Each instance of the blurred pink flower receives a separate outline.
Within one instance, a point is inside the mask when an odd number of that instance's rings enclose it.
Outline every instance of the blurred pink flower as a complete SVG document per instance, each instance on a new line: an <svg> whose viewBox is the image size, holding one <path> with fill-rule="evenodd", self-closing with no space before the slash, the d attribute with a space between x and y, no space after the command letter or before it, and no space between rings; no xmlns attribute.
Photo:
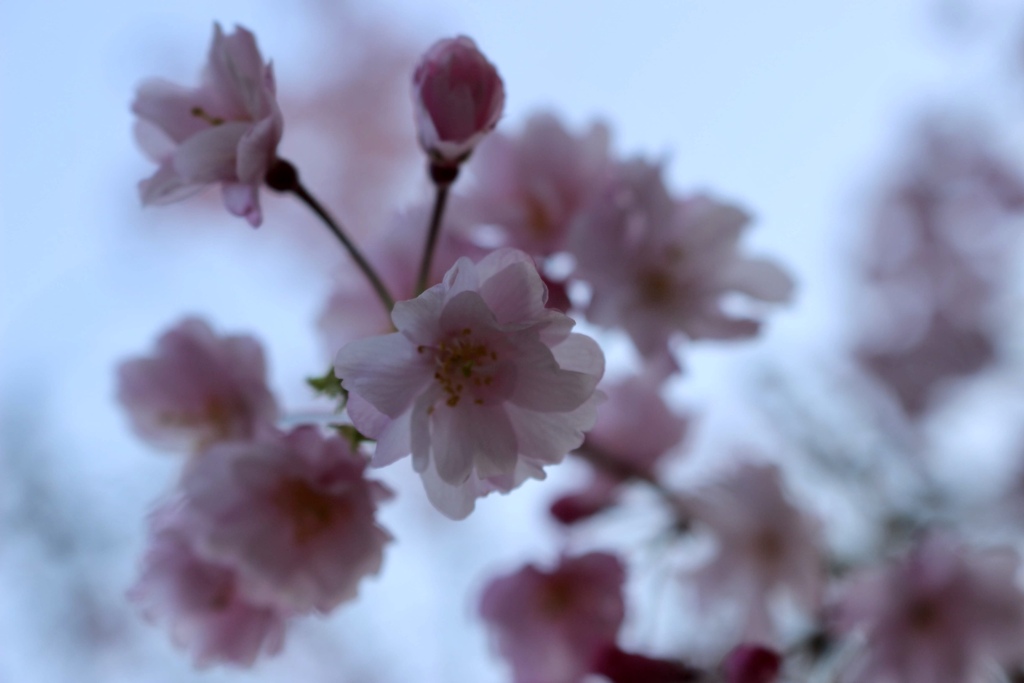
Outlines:
<svg viewBox="0 0 1024 683"><path fill-rule="evenodd" d="M513 574L494 579L486 588L481 600L480 614L487 623L497 649L512 668L514 683L579 683L585 675L593 670L606 650L613 647L625 613L623 590L625 571L618 557L605 553L592 553L582 556L562 559L558 567L547 573L530 564Z"/></svg>
<svg viewBox="0 0 1024 683"><path fill-rule="evenodd" d="M570 524L602 511L617 501L621 483L636 479L657 479L656 467L661 457L682 441L689 425L686 418L671 411L660 396L660 378L648 373L629 377L612 385L601 387L608 399L598 407L597 420L580 450L586 460L595 466L594 475L585 489L561 498L552 505L552 514L564 524Z"/></svg>
<svg viewBox="0 0 1024 683"><path fill-rule="evenodd" d="M725 676L725 683L772 683L776 681L782 665L782 658L776 651L760 645L749 643L744 643L734 648L726 657L722 665Z"/></svg>
<svg viewBox="0 0 1024 683"><path fill-rule="evenodd" d="M484 136L495 127L503 111L505 96L503 83L495 68L478 49L474 41L465 36L438 41L424 54L416 68L413 79L413 101L419 142L434 163L440 165L457 165L465 160Z"/></svg>
<svg viewBox="0 0 1024 683"><path fill-rule="evenodd" d="M174 644L192 652L198 667L221 662L249 667L260 654L275 655L283 645L287 613L274 606L254 601L246 592L244 581L234 569L225 564L206 560L196 553L192 544L195 530L184 513L179 500L154 511L150 518L150 544L143 560L141 576L129 593L129 598L138 605L147 620L167 623Z"/></svg>
<svg viewBox="0 0 1024 683"><path fill-rule="evenodd" d="M349 413L357 429L378 440L373 464L381 467L412 453L414 468L421 473L428 496L436 507L451 518L463 518L472 511L476 498L494 490L509 491L530 477L543 478L543 466L556 463L583 441L583 432L593 426L598 396L594 390L604 370L604 354L591 338L569 332L575 323L564 314L544 307L546 291L530 256L515 250L502 248L476 263L460 258L442 281L413 300L396 304L392 317L397 333L351 342L339 351L334 368L350 394Z"/></svg>
<svg viewBox="0 0 1024 683"><path fill-rule="evenodd" d="M625 328L645 359L663 359L673 333L682 332L692 339L727 339L749 337L759 332L758 320L730 315L723 308L723 297L734 292L764 302L783 302L789 299L793 285L789 276L772 262L740 256L737 244L750 219L743 210L700 194L684 200L674 199L663 184L661 167L638 161L620 165L612 182L581 212L572 227L568 245L578 264L576 275L592 286L592 297L586 312L589 320L601 325Z"/></svg>
<svg viewBox="0 0 1024 683"><path fill-rule="evenodd" d="M515 137L496 132L481 144L469 166L476 181L465 195L469 213L477 222L500 227L506 245L521 249L536 257L545 256L562 250L572 220L591 195L604 187L610 169L608 128L602 124L594 124L582 135L571 135L554 115L546 112L532 115L520 133Z"/></svg>
<svg viewBox="0 0 1024 683"><path fill-rule="evenodd" d="M844 679L856 683L933 683L937 681L975 681L992 665L1019 664L1024 657L1024 597L1016 581L1020 563L1019 555L1010 548L978 550L966 546L952 537L936 533L926 536L904 559L888 567L866 570L854 576L842 592L837 611L837 626L846 631L864 629L866 644Z"/></svg>
<svg viewBox="0 0 1024 683"><path fill-rule="evenodd" d="M181 200L214 183L221 183L224 203L230 213L246 218L255 228L263 222L257 191L276 156L276 149L283 133L283 120L276 99L276 89L272 65L264 63L252 33L240 26L231 34L225 36L219 24L215 24L213 40L201 85L197 88L187 88L159 80L147 80L139 88L131 109L139 118L136 128L137 139L146 154L160 165L155 174L139 184L143 204L165 204Z"/></svg>
<svg viewBox="0 0 1024 683"><path fill-rule="evenodd" d="M195 453L216 441L251 438L261 424L271 424L277 419L277 404L267 385L264 355L259 343L254 337L235 335L217 336L207 323L197 318L187 318L158 338L155 355L125 361L118 367L118 399L127 413L135 433L157 448Z"/></svg>
<svg viewBox="0 0 1024 683"><path fill-rule="evenodd" d="M977 122L938 120L927 121L913 132L912 149L895 176L887 181L872 217L867 248L862 257L863 298L870 306L852 331L859 361L896 396L906 413L915 418L927 410L933 390L948 380L977 373L996 358L998 345L995 315L1001 292L1011 280L1018 226L1012 219L1024 210L1024 177Z"/></svg>
<svg viewBox="0 0 1024 683"><path fill-rule="evenodd" d="M820 544L818 523L789 502L783 490L780 472L775 465L744 463L729 475L690 500L688 507L696 523L706 525L717 544L714 556L694 572L692 577L700 604L705 608L726 602L739 606L742 616L742 638L769 641L774 632L770 605L773 597L781 593L787 594L800 609L812 613L820 603L825 567Z"/></svg>
<svg viewBox="0 0 1024 683"><path fill-rule="evenodd" d="M356 596L359 580L380 570L384 546L392 536L375 522L376 503L392 495L386 487L364 477L366 461L339 437L324 438L313 426L301 426L286 434L269 434L257 441L218 444L208 451L186 472L181 485L189 511L198 520L197 549L206 557L231 565L250 582L263 600L272 601L296 612L327 611Z"/></svg>

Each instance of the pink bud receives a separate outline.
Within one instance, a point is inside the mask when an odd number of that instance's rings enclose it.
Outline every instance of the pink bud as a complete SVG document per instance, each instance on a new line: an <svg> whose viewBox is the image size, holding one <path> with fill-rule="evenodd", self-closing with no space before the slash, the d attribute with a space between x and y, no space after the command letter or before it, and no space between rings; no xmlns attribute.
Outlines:
<svg viewBox="0 0 1024 683"><path fill-rule="evenodd" d="M773 683L778 676L781 666L781 658L779 654L768 648L757 644L745 643L734 648L726 658L723 664L723 668L727 683Z"/></svg>
<svg viewBox="0 0 1024 683"><path fill-rule="evenodd" d="M438 41L421 58L413 76L413 97L419 142L434 163L443 166L456 166L466 159L485 134L494 128L502 113L505 97L503 83L495 68L477 48L473 40L464 36Z"/></svg>

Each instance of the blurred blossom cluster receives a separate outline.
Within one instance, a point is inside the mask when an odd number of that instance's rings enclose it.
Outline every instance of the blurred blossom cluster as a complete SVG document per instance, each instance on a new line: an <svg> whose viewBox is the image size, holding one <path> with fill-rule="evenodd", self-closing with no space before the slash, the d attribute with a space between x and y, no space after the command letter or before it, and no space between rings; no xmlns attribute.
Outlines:
<svg viewBox="0 0 1024 683"><path fill-rule="evenodd" d="M482 637L459 648L489 648L499 679L522 683L785 683L975 683L1024 680L1024 462L1024 430L1010 424L1000 481L979 492L961 481L982 448L956 432L1006 395L1021 404L1019 230L1024 224L1024 167L1008 126L991 112L935 107L909 126L855 214L855 246L845 257L844 337L825 358L789 347L801 367L795 373L765 350L752 368L749 355L809 287L782 258L752 247L759 211L728 187L676 187L668 160L622 153L614 140L612 117L577 127L551 108L503 119L517 82L469 35L441 38L421 52L393 31L348 57L354 68L309 93L291 86L249 28L217 25L197 83L143 80L132 104L139 146L157 167L137 188L144 206L190 201L200 213L225 210L259 240L296 216L324 232L316 250L335 248L345 266L323 277L326 296L305 333L325 352L323 366L307 368L307 402L292 406L270 383L267 368L276 351L252 334L186 312L116 368L117 401L137 439L176 458L175 473L138 527L147 534L127 601L196 667L257 668L287 652L313 621L371 602L396 553L424 528L387 512L417 495L438 539L465 534L484 505L496 510L532 490L541 491L536 515L521 522L557 529L549 554L495 567L469 584L424 572L420 589L469 608ZM689 387L704 349L746 361L750 377L743 409L693 400ZM700 437L710 414L729 425L717 440ZM383 632L378 648L402 658L405 644ZM342 680L362 680L340 655L331 666ZM218 187L223 210L194 196ZM410 473L419 485L402 490L395 471Z"/></svg>

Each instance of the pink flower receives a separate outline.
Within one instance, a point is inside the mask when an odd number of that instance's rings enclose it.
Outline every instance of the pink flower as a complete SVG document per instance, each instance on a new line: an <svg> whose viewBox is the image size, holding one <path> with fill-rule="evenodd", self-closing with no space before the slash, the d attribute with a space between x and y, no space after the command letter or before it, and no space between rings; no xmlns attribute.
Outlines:
<svg viewBox="0 0 1024 683"><path fill-rule="evenodd" d="M416 68L413 79L413 100L419 141L433 163L444 166L456 166L465 160L484 136L495 127L502 113L505 97L503 83L495 68L478 49L474 41L464 35L456 38L438 41L424 54Z"/></svg>
<svg viewBox="0 0 1024 683"><path fill-rule="evenodd" d="M127 412L135 432L146 441L159 448L195 453L216 441L251 438L261 424L272 424L277 418L277 404L266 383L266 366L262 349L255 338L240 335L217 336L205 321L189 317L159 337L155 355L123 361L118 370L118 399Z"/></svg>
<svg viewBox="0 0 1024 683"><path fill-rule="evenodd" d="M143 204L165 204L183 199L214 183L221 183L224 203L230 213L246 218L255 228L263 222L257 191L276 156L276 148L282 137L283 121L276 99L276 89L272 65L264 63L252 33L241 27L225 37L219 24L215 24L213 41L201 85L197 88L187 88L159 80L149 80L139 87L132 110L140 119L136 127L137 138L143 149L159 166L155 174L139 184Z"/></svg>
<svg viewBox="0 0 1024 683"><path fill-rule="evenodd" d="M932 534L924 538L904 559L888 567L866 570L854 576L843 592L838 607L838 624L843 630L864 629L866 645L845 680L867 683L931 683L935 681L970 681L993 665L1017 664L1024 656L1024 598L1016 582L1021 559L1011 548L975 550L946 535Z"/></svg>
<svg viewBox="0 0 1024 683"><path fill-rule="evenodd" d="M726 679L725 683L772 683L776 681L782 665L782 660L779 654L773 650L757 644L745 643L736 647L728 654L723 663L723 669Z"/></svg>
<svg viewBox="0 0 1024 683"><path fill-rule="evenodd" d="M250 667L260 654L274 655L282 648L287 613L274 606L254 601L246 592L245 582L234 569L226 564L208 561L197 554L191 544L194 530L183 511L179 500L154 512L150 519L151 542L145 556L141 576L129 593L130 599L138 605L148 620L168 623L173 643L192 652L198 666L221 662Z"/></svg>
<svg viewBox="0 0 1024 683"><path fill-rule="evenodd" d="M585 314L596 324L624 327L644 357L662 359L668 351L668 343L675 333L682 332L692 339L727 339L753 336L760 329L758 320L730 315L723 309L723 297L734 292L769 303L788 300L793 282L779 267L767 261L740 256L737 244L750 219L743 210L700 194L681 201L670 196L663 183L660 168L640 161L620 166L616 177L577 218L571 230L568 248L578 258L577 276L591 283L592 297Z"/></svg>
<svg viewBox="0 0 1024 683"><path fill-rule="evenodd" d="M741 608L743 619L743 638L768 639L774 631L769 606L773 598L780 593L788 595L798 607L810 612L817 608L823 584L824 563L819 546L818 524L789 502L784 494L779 470L774 465L746 463L726 478L690 501L689 508L696 522L704 524L711 531L717 546L714 556L694 573L693 577L701 604L707 607L729 601Z"/></svg>
<svg viewBox="0 0 1024 683"><path fill-rule="evenodd" d="M498 650L512 668L514 683L577 683L596 666L605 651L613 646L624 617L625 607L623 595L624 569L617 557L604 553L591 553L579 557L563 559L553 571L545 572L530 564L513 574L494 579L486 588L481 601L480 612L488 627Z"/></svg>
<svg viewBox="0 0 1024 683"><path fill-rule="evenodd" d="M570 226L575 216L593 194L605 185L610 168L608 128L601 124L592 125L583 135L571 135L554 115L540 112L528 119L522 132L515 137L495 133L481 144L470 166L476 181L465 197L470 212L480 223L497 226L502 230L506 245L519 248L534 256L545 256L562 250Z"/></svg>
<svg viewBox="0 0 1024 683"><path fill-rule="evenodd" d="M588 461L595 465L594 477L585 489L561 498L552 505L551 512L562 523L571 524L602 511L616 502L623 482L638 478L656 478L656 467L659 460L683 439L689 424L685 418L672 412L660 397L658 377L647 374L628 378L602 389L609 399L600 405L594 428L589 432L580 451Z"/></svg>
<svg viewBox="0 0 1024 683"><path fill-rule="evenodd" d="M913 133L910 152L895 176L887 182L878 201L862 259L863 283L862 300L870 306L854 331L858 360L895 396L909 417L918 418L928 409L936 389L951 380L974 374L996 359L1000 342L994 322L1001 295L1014 273L1015 218L1024 208L1024 178L977 122L938 120L928 121Z"/></svg>
<svg viewBox="0 0 1024 683"><path fill-rule="evenodd" d="M427 494L435 506L451 518L463 518L471 512L476 498L496 489L507 493L529 477L544 478L542 466L556 463L583 441L583 432L593 426L598 398L594 390L603 372L604 356L593 339L569 332L575 323L562 313L544 308L546 291L531 258L513 249L496 250L476 264L460 258L442 281L413 300L396 304L391 318L398 332L347 344L336 356L335 371L350 394L349 413L357 429L378 440L373 465L385 466L412 452L414 468L422 475Z"/></svg>
<svg viewBox="0 0 1024 683"><path fill-rule="evenodd" d="M314 609L325 612L356 596L359 580L380 570L384 545L392 537L374 521L377 503L391 494L384 485L364 479L365 459L352 451L345 440L337 437L323 438L314 427L304 425L286 434L270 434L257 441L218 444L202 455L186 473L181 484L188 508L197 521L197 549L205 556L233 567L251 583L260 597L301 613Z"/></svg>

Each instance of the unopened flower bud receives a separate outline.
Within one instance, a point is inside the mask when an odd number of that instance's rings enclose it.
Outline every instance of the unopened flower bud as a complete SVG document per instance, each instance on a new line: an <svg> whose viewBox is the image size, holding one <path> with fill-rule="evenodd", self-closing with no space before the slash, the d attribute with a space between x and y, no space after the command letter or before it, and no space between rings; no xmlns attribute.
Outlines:
<svg viewBox="0 0 1024 683"><path fill-rule="evenodd" d="M478 49L473 40L464 36L438 41L421 58L413 76L413 96L418 137L421 145L430 157L433 164L445 166L456 166L466 159L485 134L494 128L502 113L505 97L503 83L496 69Z"/></svg>

